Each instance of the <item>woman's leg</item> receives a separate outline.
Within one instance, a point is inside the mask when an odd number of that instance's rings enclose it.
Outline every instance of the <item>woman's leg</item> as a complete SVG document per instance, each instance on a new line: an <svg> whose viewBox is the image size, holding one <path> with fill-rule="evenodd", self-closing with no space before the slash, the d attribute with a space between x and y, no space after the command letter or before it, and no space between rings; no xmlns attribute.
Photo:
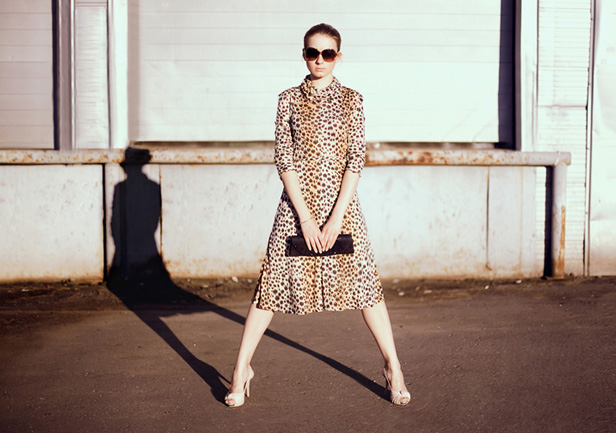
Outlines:
<svg viewBox="0 0 616 433"><path fill-rule="evenodd" d="M399 391L405 391L407 390L397 353L393 336L391 324L385 302L383 301L370 308L362 309L362 314L366 323L373 335L381 352L385 362L385 367L387 376L391 384L392 390Z"/></svg>
<svg viewBox="0 0 616 433"><path fill-rule="evenodd" d="M250 362L263 335L270 323L274 313L266 310L258 309L255 304L251 304L246 319L236 363L229 392L232 393L240 393L244 391L244 386L250 375ZM234 403L232 399L226 403Z"/></svg>

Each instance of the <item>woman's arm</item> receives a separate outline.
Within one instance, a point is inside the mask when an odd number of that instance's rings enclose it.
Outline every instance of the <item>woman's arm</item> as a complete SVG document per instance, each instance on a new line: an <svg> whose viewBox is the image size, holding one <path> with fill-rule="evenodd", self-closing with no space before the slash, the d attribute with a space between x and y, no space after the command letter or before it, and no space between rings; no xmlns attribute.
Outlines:
<svg viewBox="0 0 616 433"><path fill-rule="evenodd" d="M336 203L328 220L324 226L322 231L324 243L324 250L326 251L332 248L341 230L344 215L349 204L356 190L360 178L360 174L346 169L342 182L340 191Z"/></svg>
<svg viewBox="0 0 616 433"><path fill-rule="evenodd" d="M352 199L358 185L360 174L365 163L365 154L366 150L365 139L365 119L363 109L363 97L358 93L351 90L352 94L348 95L349 101L348 117L349 127L347 158L347 166L343 177L339 194L336 203L328 220L322 229L325 245L325 250L329 250L334 244L341 230L343 218L347 208Z"/></svg>
<svg viewBox="0 0 616 433"><path fill-rule="evenodd" d="M287 92L283 92L279 97L276 121L275 136L276 140L275 151L275 163L280 177L295 209L300 219L301 228L308 247L312 251L322 252L324 243L322 234L305 202L301 189L298 176L293 163L293 153L294 149L292 133L290 127L291 107L290 96Z"/></svg>
<svg viewBox="0 0 616 433"><path fill-rule="evenodd" d="M298 176L296 170L284 171L280 176L286 191L299 217L301 225L302 233L309 249L313 251L323 252L325 243L323 235L305 202L301 189Z"/></svg>

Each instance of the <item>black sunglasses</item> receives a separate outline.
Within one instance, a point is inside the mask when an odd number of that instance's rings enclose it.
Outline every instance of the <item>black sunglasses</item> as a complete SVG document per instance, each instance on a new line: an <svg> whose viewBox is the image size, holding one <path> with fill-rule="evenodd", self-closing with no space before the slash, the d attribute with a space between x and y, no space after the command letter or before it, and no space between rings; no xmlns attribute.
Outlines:
<svg viewBox="0 0 616 433"><path fill-rule="evenodd" d="M324 61L329 62L333 62L338 54L335 50L331 49L326 49L322 51L318 51L317 49L309 47L304 49L305 58L309 61L313 61L317 59L321 55Z"/></svg>

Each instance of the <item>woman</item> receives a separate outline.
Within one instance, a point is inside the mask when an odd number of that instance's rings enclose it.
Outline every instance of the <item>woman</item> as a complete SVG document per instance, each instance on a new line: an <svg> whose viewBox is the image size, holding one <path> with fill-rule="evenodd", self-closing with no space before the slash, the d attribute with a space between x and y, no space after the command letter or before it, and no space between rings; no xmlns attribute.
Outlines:
<svg viewBox="0 0 616 433"><path fill-rule="evenodd" d="M340 55L341 36L337 30L325 23L313 27L305 34L303 54L309 73L300 86L289 89L280 94L276 122L275 164L284 186L253 301L248 312L230 389L224 400L228 406L237 407L244 403L244 395L249 395L249 385L254 373L250 365L253 354L275 311L296 314L328 310L361 309L364 319L376 341L385 361L383 372L387 384L391 386L391 402L405 406L410 400L397 355L392 330L363 216L356 194L356 189L365 160L364 121L361 94L342 86L332 73ZM326 256L288 256L287 243L289 236L302 235L309 250L320 254L331 250L340 233L352 235L354 253Z"/></svg>

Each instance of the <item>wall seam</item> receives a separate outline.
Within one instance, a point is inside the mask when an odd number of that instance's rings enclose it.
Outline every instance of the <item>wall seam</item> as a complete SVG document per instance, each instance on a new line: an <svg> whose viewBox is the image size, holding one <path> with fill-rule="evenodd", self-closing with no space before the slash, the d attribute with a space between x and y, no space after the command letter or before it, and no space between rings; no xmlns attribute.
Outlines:
<svg viewBox="0 0 616 433"><path fill-rule="evenodd" d="M492 271L492 267L490 261L490 182L491 168L487 167L486 192L486 262L485 266L488 270Z"/></svg>
<svg viewBox="0 0 616 433"><path fill-rule="evenodd" d="M591 10L590 15L592 28L590 33L589 60L588 82L587 93L587 116L586 157L586 170L585 187L586 191L585 198L585 211L583 253L583 271L585 276L590 275L590 250L591 246L590 229L591 200L592 164L593 113L594 89L595 44L596 28L596 12L597 0L591 0Z"/></svg>

